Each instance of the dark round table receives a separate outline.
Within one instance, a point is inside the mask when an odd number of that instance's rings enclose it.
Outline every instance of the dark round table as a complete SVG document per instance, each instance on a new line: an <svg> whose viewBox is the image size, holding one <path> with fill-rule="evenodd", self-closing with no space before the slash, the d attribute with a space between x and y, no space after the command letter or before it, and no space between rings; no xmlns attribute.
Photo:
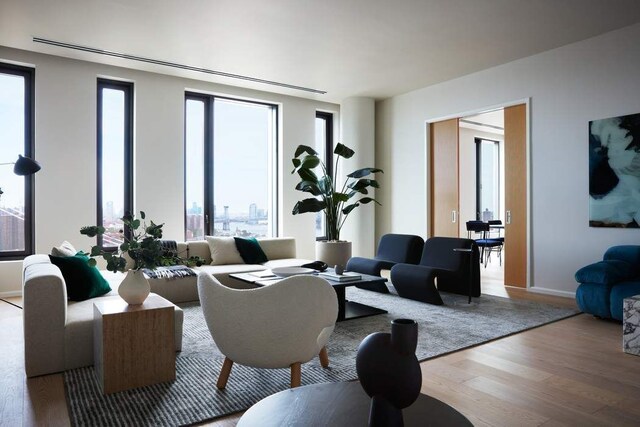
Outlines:
<svg viewBox="0 0 640 427"><path fill-rule="evenodd" d="M370 400L358 382L342 382L338 383L316 384L283 391L270 396L258 402L248 409L239 421L237 427L321 426L349 427L368 426L368 420ZM468 419L452 407L432 397L421 394L413 405L403 410L404 426L472 426Z"/></svg>

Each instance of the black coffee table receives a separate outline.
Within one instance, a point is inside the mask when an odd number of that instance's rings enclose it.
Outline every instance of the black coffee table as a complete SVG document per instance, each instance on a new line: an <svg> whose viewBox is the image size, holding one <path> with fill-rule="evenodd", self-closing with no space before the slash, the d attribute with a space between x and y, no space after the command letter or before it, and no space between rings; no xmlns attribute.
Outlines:
<svg viewBox="0 0 640 427"><path fill-rule="evenodd" d="M358 382L342 382L336 383L315 384L283 391L270 396L260 401L247 410L238 423L237 427L248 427L259 426L264 427L297 426L332 426L339 427L368 426L368 421L370 400ZM412 426L431 427L449 426L454 427L467 427L473 425L466 417L450 406L432 397L422 394L411 406L403 410L404 425L408 427Z"/></svg>
<svg viewBox="0 0 640 427"><path fill-rule="evenodd" d="M346 300L346 287L353 286L360 284L369 284L380 283L384 284L388 279L381 277L361 274L362 278L359 280L347 282L340 282L327 280L333 287L336 293L338 300L338 314L337 321L342 321L388 313L387 311L356 302ZM230 274L229 277L258 286L267 286L283 279L279 278L260 278L251 273L238 273L236 274ZM331 269L326 271L333 271Z"/></svg>

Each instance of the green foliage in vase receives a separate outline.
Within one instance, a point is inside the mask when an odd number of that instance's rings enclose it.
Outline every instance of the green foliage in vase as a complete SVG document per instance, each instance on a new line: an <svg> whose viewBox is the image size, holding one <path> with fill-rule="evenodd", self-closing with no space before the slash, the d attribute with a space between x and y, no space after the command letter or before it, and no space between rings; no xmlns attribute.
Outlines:
<svg viewBox="0 0 640 427"><path fill-rule="evenodd" d="M326 166L313 148L305 145L299 145L296 150L292 162L294 167L292 174L297 173L301 180L294 189L302 192L309 193L314 197L301 200L297 202L292 211L293 215L310 212L323 212L326 218L327 232L327 240L332 241L340 240L340 231L350 213L359 206L373 202L380 205L378 201L368 196L370 188L379 188L379 183L374 179L366 178L378 172L383 173L381 169L370 167L362 168L348 174L339 191L336 186L338 167L340 158L349 159L355 154L353 150L339 142L333 150L336 158L332 177L328 172ZM319 175L314 171L317 167L321 168Z"/></svg>
<svg viewBox="0 0 640 427"><path fill-rule="evenodd" d="M104 258L107 263L107 270L114 272L126 270L127 259L123 255L128 255L134 263L133 269L138 270L143 268L154 269L158 267L176 265L199 266L205 262L198 257L182 258L163 248L161 242L163 224L156 224L150 220L148 225L145 220L146 216L144 212L140 210L140 219L131 214L127 213L121 219L125 227L130 231L129 236L121 231L124 242L119 247L119 252L106 251L100 246L96 245L91 248L89 264L95 266L96 262L95 257L100 256ZM89 237L102 236L106 231L103 226L98 225L81 227L80 233Z"/></svg>

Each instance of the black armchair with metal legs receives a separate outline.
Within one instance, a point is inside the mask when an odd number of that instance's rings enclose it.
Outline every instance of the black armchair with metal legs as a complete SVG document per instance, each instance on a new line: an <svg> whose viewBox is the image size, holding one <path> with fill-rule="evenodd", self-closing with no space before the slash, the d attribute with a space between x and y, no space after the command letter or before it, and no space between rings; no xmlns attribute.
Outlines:
<svg viewBox="0 0 640 427"><path fill-rule="evenodd" d="M348 270L370 275L380 276L382 269L390 270L395 265L399 263L418 264L422 253L422 247L425 241L420 237L415 235L397 234L385 234L380 239L377 252L374 258L352 257L348 262L346 268ZM376 284L375 286L369 285L356 285L359 288L384 293L389 292L385 284Z"/></svg>
<svg viewBox="0 0 640 427"><path fill-rule="evenodd" d="M504 228L503 224L501 220L490 220L486 221L488 222L490 228L489 233L489 237L492 239L497 240L503 243L503 245L505 240L501 232ZM492 236L492 232L497 232L497 236Z"/></svg>
<svg viewBox="0 0 640 427"><path fill-rule="evenodd" d="M472 239L466 239L442 237L434 237L427 240L424 245L420 265L398 264L391 268L391 281L399 296L432 304L439 305L443 304L439 291L466 295L470 297L479 297L481 292L480 287L479 252L478 247Z"/></svg>

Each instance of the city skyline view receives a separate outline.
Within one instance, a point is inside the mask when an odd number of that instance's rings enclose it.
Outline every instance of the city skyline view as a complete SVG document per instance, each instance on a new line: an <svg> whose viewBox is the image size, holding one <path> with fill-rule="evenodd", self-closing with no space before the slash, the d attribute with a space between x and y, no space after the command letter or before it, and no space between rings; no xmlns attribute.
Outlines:
<svg viewBox="0 0 640 427"><path fill-rule="evenodd" d="M185 125L187 225L187 239L203 238L204 231L205 155L205 127L208 120L212 121L213 133L213 171L214 235L268 236L273 228L270 224L272 210L269 205L273 197L273 149L275 142L275 106L215 98L212 103L213 113L208 119L205 114L205 101L198 99L187 99ZM194 208L202 209L202 213L188 212ZM251 219L251 206L255 206L255 212ZM224 206L228 206L226 216Z"/></svg>

